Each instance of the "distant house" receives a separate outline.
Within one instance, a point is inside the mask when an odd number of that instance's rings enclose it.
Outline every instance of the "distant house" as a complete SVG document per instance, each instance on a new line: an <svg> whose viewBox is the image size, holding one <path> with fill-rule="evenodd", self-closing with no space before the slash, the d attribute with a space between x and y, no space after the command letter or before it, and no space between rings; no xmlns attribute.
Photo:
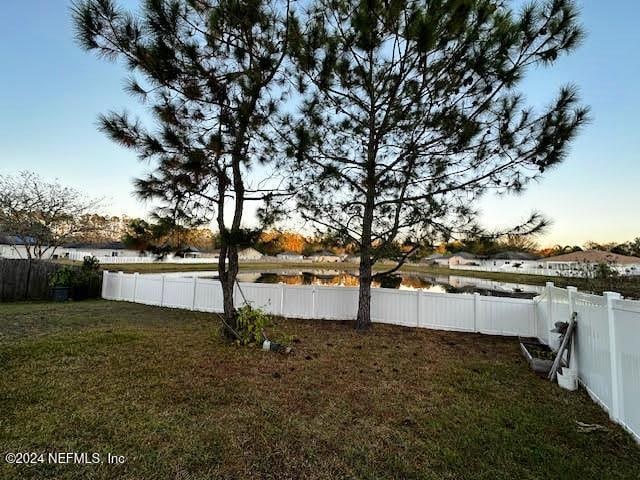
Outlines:
<svg viewBox="0 0 640 480"><path fill-rule="evenodd" d="M640 257L628 256L597 250L584 250L546 258L541 260L547 268L559 271L569 271L593 268L599 264L607 264L621 273L636 275L640 274Z"/></svg>
<svg viewBox="0 0 640 480"><path fill-rule="evenodd" d="M479 260L477 256L473 254L466 252L459 252L452 254L448 261L448 266L463 265L479 265Z"/></svg>
<svg viewBox="0 0 640 480"><path fill-rule="evenodd" d="M258 260L262 258L264 256L260 252L253 248L249 247L242 250L238 252L238 256L240 260Z"/></svg>
<svg viewBox="0 0 640 480"><path fill-rule="evenodd" d="M351 254L353 255L349 255L343 258L342 261L348 263L354 263L359 264L360 262L360 255L358 254Z"/></svg>
<svg viewBox="0 0 640 480"><path fill-rule="evenodd" d="M59 256L76 260L80 260L84 257L89 256L93 256L99 259L107 257L135 257L146 256L145 254L133 249L128 248L121 242L116 241L114 242L90 243L74 243L66 245L59 249Z"/></svg>
<svg viewBox="0 0 640 480"><path fill-rule="evenodd" d="M538 260L540 256L526 252L516 251L506 251L491 256L490 258L482 262L482 264L492 267L505 268L519 267L536 268L543 266Z"/></svg>
<svg viewBox="0 0 640 480"><path fill-rule="evenodd" d="M324 251L316 252L308 257L314 262L337 262L341 261L341 257L327 250L322 250Z"/></svg>
<svg viewBox="0 0 640 480"><path fill-rule="evenodd" d="M202 251L200 257L198 258L205 258L205 259L217 262L219 259L220 255L220 251L221 250L217 249L216 250L206 251Z"/></svg>
<svg viewBox="0 0 640 480"><path fill-rule="evenodd" d="M195 247L191 246L187 246L183 248L182 248L175 252L174 256L176 257L183 258L200 258L202 255L200 250Z"/></svg>
<svg viewBox="0 0 640 480"><path fill-rule="evenodd" d="M301 254L294 252L290 251L286 251L276 255L277 260L288 261L299 261L304 260L304 256Z"/></svg>
<svg viewBox="0 0 640 480"><path fill-rule="evenodd" d="M31 238L27 237L24 240L18 236L5 234L0 234L0 258L12 258L17 259L24 258L28 258L27 247L35 244L35 240ZM44 258L50 258L54 254L53 249L50 249L45 253Z"/></svg>
<svg viewBox="0 0 640 480"><path fill-rule="evenodd" d="M432 265L449 266L449 260L452 255L450 254L432 254L422 259L420 263L424 263Z"/></svg>

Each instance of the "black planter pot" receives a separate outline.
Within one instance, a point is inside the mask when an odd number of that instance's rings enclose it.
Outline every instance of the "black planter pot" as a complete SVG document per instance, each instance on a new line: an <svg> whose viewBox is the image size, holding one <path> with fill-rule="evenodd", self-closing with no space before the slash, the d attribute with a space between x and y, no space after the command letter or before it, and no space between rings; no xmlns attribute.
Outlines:
<svg viewBox="0 0 640 480"><path fill-rule="evenodd" d="M64 301L68 301L70 297L70 288L68 287L52 287L51 292L52 290L52 298L54 301L58 301L60 302Z"/></svg>

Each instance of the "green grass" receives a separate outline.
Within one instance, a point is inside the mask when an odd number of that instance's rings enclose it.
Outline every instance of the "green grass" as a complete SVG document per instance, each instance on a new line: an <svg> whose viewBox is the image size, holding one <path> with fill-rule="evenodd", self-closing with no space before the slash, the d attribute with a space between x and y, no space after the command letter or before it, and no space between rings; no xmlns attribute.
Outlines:
<svg viewBox="0 0 640 480"><path fill-rule="evenodd" d="M378 325L366 334L355 333L349 323L277 319L278 327L297 338L295 355L287 356L224 344L216 337L216 318L208 314L103 301L61 304L27 303L0 305L0 452L91 452L125 455L125 465L9 465L0 460L0 479L109 479L320 478L527 479L640 479L640 447L582 392L567 392L533 374L519 354L516 339ZM607 432L578 433L575 421L605 425Z"/></svg>

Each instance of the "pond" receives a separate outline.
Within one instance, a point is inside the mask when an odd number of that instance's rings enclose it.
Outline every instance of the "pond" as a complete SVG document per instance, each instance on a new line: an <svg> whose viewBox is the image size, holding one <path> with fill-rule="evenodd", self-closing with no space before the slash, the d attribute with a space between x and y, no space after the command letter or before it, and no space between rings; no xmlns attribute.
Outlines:
<svg viewBox="0 0 640 480"><path fill-rule="evenodd" d="M477 293L488 296L500 296L524 298L532 298L541 293L544 287L531 285L510 283L463 276L436 276L418 273L402 273L387 276L373 282L373 288L389 288L407 290L420 290L437 293ZM298 285L355 286L359 284L358 278L355 272L340 270L310 270L274 270L249 272L243 271L238 274L238 281L252 283L262 283ZM201 276L209 278L218 278L214 272L201 272Z"/></svg>

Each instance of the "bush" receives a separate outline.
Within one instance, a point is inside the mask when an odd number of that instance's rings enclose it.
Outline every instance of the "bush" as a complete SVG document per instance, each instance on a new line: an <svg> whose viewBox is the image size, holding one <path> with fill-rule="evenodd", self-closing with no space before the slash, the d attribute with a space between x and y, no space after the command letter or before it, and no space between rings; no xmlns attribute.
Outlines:
<svg viewBox="0 0 640 480"><path fill-rule="evenodd" d="M279 345L279 351L289 353L290 348L286 348L294 342L294 337L280 330L273 322L273 317L260 308L254 308L249 305L245 305L236 310L236 343L240 345L261 345L264 340L269 340L273 348L274 344Z"/></svg>
<svg viewBox="0 0 640 480"><path fill-rule="evenodd" d="M100 297L100 292L101 276L98 267L97 259L93 257L86 257L81 268L73 266L65 266L59 269L49 276L49 285L51 288L60 287L68 287L71 291L71 297L77 300L89 298Z"/></svg>
<svg viewBox="0 0 640 480"><path fill-rule="evenodd" d="M49 284L51 288L60 287L72 287L75 282L75 280L77 269L73 267L66 266L59 269L49 276Z"/></svg>
<svg viewBox="0 0 640 480"><path fill-rule="evenodd" d="M272 317L262 310L258 308L254 308L249 305L245 305L236 310L236 326L237 342L241 345L258 344L263 342L264 338L263 332L273 324Z"/></svg>

